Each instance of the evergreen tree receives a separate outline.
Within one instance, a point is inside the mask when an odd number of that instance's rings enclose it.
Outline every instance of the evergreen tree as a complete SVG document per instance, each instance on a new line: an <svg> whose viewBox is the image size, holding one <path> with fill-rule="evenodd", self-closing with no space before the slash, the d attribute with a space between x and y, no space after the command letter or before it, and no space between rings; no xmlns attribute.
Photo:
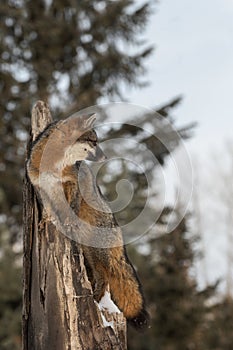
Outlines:
<svg viewBox="0 0 233 350"><path fill-rule="evenodd" d="M204 343L204 349L223 350L228 350L232 349L233 339L232 331L233 325L233 301L231 297L227 297L209 307L209 311L206 315L206 322L204 332L205 330Z"/></svg>
<svg viewBox="0 0 233 350"><path fill-rule="evenodd" d="M21 213L19 205L21 198L21 183L19 179L21 172L25 141L28 129L31 105L38 99L49 100L57 112L64 110L64 106L68 106L76 111L97 103L101 95L110 98L121 94L120 85L124 82L136 86L142 83L140 78L145 70L144 65L145 59L151 52L152 48L139 43L138 36L146 25L150 9L149 3L137 8L134 1L79 1L52 1L49 6L46 0L32 1L2 0L0 6L0 72L0 111L1 115L0 142L0 165L1 177L0 188L2 193L0 203L1 210L7 214L5 218L12 234L17 234ZM135 47L137 47L137 53L133 53ZM127 49L131 46L132 50Z"/></svg>
<svg viewBox="0 0 233 350"><path fill-rule="evenodd" d="M22 292L21 273L21 267L16 265L15 263L17 255L12 252L10 248L7 249L5 245L4 252L0 260L0 326L0 348L3 350L16 350L21 348L21 296ZM18 255L18 259L20 258Z"/></svg>
<svg viewBox="0 0 233 350"><path fill-rule="evenodd" d="M151 327L147 332L146 337L147 341L136 334L131 334L133 330L130 330L129 343L129 349L151 350L155 348L159 350L175 350L204 349L201 345L203 340L200 334L202 330L205 313L205 302L208 298L208 294L203 297L203 294L197 291L196 281L190 277L190 269L193 265L194 256L193 239L190 239L186 224L186 219L183 219L179 225L170 233L165 233L158 238L151 237L148 241L148 249L149 253L144 258L144 263L139 263L140 268L139 273L142 278L142 282L145 289L148 304L151 316ZM138 259L142 259L139 254Z"/></svg>
<svg viewBox="0 0 233 350"><path fill-rule="evenodd" d="M111 203L116 197L116 185L122 179L127 179L133 187L133 198L123 210L115 212L114 207L112 209L121 224L125 225L135 219L146 205L148 210L144 217L144 220L135 227L135 232L144 231L145 221L155 223L155 219L158 214L154 206L146 204L148 196L153 204L156 200L156 196L158 195L156 186L157 180L158 165L164 165L166 159L180 144L181 139L186 139L190 137L194 123L178 130L176 129L175 124L171 117L171 110L176 108L181 103L181 97L177 97L164 105L155 112L148 112L140 108L138 115L136 113L125 119L124 123L120 124L112 128L100 138L112 142L103 143L102 147L110 158L116 157L115 171L112 173L112 163L107 164L107 170L104 166L99 173L99 182L102 186L105 194ZM147 132L149 124L151 132ZM106 171L108 175L106 179L104 175ZM117 139L117 143L113 142ZM120 194L124 196L124 192Z"/></svg>

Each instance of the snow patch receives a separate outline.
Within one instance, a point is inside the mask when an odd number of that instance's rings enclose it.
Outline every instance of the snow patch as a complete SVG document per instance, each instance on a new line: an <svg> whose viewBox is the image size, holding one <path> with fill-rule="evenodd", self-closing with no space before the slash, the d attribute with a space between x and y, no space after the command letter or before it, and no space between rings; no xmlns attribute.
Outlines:
<svg viewBox="0 0 233 350"><path fill-rule="evenodd" d="M107 321L105 317L102 313L103 312L100 312L103 324L103 325L106 329L106 327L111 327L114 331L114 326L113 321L109 322Z"/></svg>
<svg viewBox="0 0 233 350"><path fill-rule="evenodd" d="M114 313L121 313L121 312L112 300L109 292L107 291L106 290L104 295L98 304L100 311L105 310L107 310L109 314Z"/></svg>
<svg viewBox="0 0 233 350"><path fill-rule="evenodd" d="M121 313L121 312L112 300L109 292L108 291L104 291L106 292L98 304L95 300L95 302L98 307L99 308L103 324L104 327L112 327L110 328L114 329L114 321L109 322L106 318L102 311L107 311L109 315L110 314L117 313Z"/></svg>

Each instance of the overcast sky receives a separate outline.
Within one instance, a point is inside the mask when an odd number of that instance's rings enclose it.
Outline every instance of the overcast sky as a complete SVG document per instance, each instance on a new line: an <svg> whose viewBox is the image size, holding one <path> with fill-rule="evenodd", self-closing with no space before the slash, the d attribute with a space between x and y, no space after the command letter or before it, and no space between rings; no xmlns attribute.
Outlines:
<svg viewBox="0 0 233 350"><path fill-rule="evenodd" d="M127 91L127 97L131 102L151 107L161 104L178 95L184 95L183 103L173 112L177 123L181 126L194 121L198 122L194 137L185 145L192 158L202 163L195 163L199 171L199 177L204 177L204 181L201 185L202 191L199 195L202 206L211 199L211 186L205 191L206 184L213 176L208 167L212 157L219 149L223 148L227 138L233 140L233 112L232 108L233 94L233 0L198 0L194 1L184 0L162 0L155 5L155 12L151 18L146 35L148 41L156 46L156 50L148 62L148 77L151 82L150 86L142 90L135 90ZM207 268L208 279L212 281L222 275L226 274L226 259L227 249L225 232L216 209L212 211L211 206L200 209L209 209L211 218L202 218L202 227L205 234L204 241L207 257ZM168 168L168 181L172 170ZM218 226L214 218L218 218ZM201 170L205 168L205 173Z"/></svg>
<svg viewBox="0 0 233 350"><path fill-rule="evenodd" d="M232 137L233 113L232 109L233 93L233 0L175 0L162 0L155 5L155 12L151 18L146 35L150 42L157 48L148 63L148 74L151 84L147 89L132 91L129 97L131 102L153 107L162 103L177 95L184 95L183 104L174 112L177 117L178 125L196 121L200 124L196 130L196 136L191 143L192 150L199 149L203 146L205 150L222 143L224 139Z"/></svg>

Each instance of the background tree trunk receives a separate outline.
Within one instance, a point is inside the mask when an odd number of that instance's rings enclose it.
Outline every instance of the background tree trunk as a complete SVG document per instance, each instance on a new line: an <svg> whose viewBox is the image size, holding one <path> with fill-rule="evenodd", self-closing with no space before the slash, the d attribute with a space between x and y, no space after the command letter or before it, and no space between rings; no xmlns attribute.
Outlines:
<svg viewBox="0 0 233 350"><path fill-rule="evenodd" d="M93 297L91 285L87 277L82 251L76 242L72 241L56 230L55 226L48 221L41 222L41 207L37 200L34 190L29 181L25 171L25 177L23 193L24 209L23 219L24 223L24 273L23 286L24 290L23 299L23 350L36 350L95 349L126 349L126 323L122 313L109 314L107 310L101 312ZM30 151L31 143L36 137L52 120L48 106L39 100L32 111L32 128L31 139L28 145Z"/></svg>

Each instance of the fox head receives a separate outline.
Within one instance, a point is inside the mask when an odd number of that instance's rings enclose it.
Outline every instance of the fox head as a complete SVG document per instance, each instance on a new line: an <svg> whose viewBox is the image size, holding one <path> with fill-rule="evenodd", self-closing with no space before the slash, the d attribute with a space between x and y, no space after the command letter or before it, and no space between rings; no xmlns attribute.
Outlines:
<svg viewBox="0 0 233 350"><path fill-rule="evenodd" d="M27 173L33 185L37 186L39 183L39 176L44 173L58 174L64 167L73 165L78 161L86 160L101 161L107 159L98 145L98 139L96 133L92 128L95 121L95 115L91 115L86 115L76 118L72 118L68 120L62 120L58 122L51 123L43 132L41 132L33 143L27 163Z"/></svg>
<svg viewBox="0 0 233 350"><path fill-rule="evenodd" d="M85 133L79 138L78 138L76 142L69 146L66 150L64 158L64 166L71 165L75 164L78 161L86 160L95 161L103 161L107 158L106 157L101 149L98 145L98 139L95 130L91 130L86 133Z"/></svg>

